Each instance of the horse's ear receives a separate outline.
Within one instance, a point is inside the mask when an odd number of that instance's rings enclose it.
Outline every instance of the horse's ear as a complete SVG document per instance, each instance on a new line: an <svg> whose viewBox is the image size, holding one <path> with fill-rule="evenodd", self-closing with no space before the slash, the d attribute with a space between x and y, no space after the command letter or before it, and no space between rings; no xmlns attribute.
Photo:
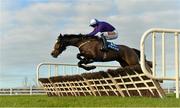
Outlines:
<svg viewBox="0 0 180 108"><path fill-rule="evenodd" d="M59 39L63 38L63 34L60 33L58 37Z"/></svg>
<svg viewBox="0 0 180 108"><path fill-rule="evenodd" d="M58 40L62 38L64 36L60 33L58 37Z"/></svg>
<svg viewBox="0 0 180 108"><path fill-rule="evenodd" d="M59 37L63 37L64 36L60 33Z"/></svg>

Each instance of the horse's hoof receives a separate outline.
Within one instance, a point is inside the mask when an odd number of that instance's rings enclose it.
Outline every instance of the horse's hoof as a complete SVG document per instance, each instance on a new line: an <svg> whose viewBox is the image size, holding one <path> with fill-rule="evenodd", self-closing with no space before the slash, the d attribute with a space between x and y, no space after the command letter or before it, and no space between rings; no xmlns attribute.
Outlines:
<svg viewBox="0 0 180 108"><path fill-rule="evenodd" d="M88 67L83 68L88 71L96 68L96 66L90 66Z"/></svg>
<svg viewBox="0 0 180 108"><path fill-rule="evenodd" d="M91 69L95 69L97 67L95 66L91 66Z"/></svg>

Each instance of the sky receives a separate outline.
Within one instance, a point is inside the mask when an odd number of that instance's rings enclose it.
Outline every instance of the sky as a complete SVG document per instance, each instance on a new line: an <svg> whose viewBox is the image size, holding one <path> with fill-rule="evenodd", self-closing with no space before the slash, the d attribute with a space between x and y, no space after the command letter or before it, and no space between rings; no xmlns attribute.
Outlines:
<svg viewBox="0 0 180 108"><path fill-rule="evenodd" d="M25 79L28 79L29 84L32 85L35 83L36 67L39 63L44 62L72 63L76 64L78 61L76 58L76 54L78 53L78 49L73 47L69 47L65 52L56 59L50 56L51 51L59 33L79 34L80 33L85 34L90 32L93 30L89 26L90 19L94 18L111 23L117 30L119 34L119 38L113 41L117 44L122 44L139 49L140 40L143 33L147 30L151 28L171 28L180 29L180 0L0 0L0 88L19 87L21 86ZM171 61L170 57L173 57L172 48L173 39L168 37L167 41L168 45L168 49L167 49L169 57L167 60L169 65L168 64L170 70L173 66L173 61ZM151 51L149 49L146 53L147 57L150 58ZM118 65L114 62L112 63L102 63L105 64Z"/></svg>

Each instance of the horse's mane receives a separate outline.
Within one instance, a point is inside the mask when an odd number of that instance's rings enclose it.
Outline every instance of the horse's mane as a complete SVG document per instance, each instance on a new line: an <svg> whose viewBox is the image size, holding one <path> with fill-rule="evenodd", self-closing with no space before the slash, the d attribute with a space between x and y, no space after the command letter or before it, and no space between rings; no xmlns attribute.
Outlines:
<svg viewBox="0 0 180 108"><path fill-rule="evenodd" d="M89 39L95 39L97 40L101 39L97 36L91 36L83 34L65 34L62 36L72 38L76 38Z"/></svg>

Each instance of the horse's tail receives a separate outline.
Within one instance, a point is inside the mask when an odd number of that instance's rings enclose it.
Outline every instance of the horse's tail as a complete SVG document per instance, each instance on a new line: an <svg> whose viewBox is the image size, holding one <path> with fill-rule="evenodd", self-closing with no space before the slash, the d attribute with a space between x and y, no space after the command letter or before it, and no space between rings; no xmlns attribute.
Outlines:
<svg viewBox="0 0 180 108"><path fill-rule="evenodd" d="M140 51L138 49L132 48L134 50L140 60Z"/></svg>
<svg viewBox="0 0 180 108"><path fill-rule="evenodd" d="M138 49L132 48L134 50L140 60L140 51ZM145 60L148 65L152 68L152 62L147 60L146 61L146 57L145 55Z"/></svg>

